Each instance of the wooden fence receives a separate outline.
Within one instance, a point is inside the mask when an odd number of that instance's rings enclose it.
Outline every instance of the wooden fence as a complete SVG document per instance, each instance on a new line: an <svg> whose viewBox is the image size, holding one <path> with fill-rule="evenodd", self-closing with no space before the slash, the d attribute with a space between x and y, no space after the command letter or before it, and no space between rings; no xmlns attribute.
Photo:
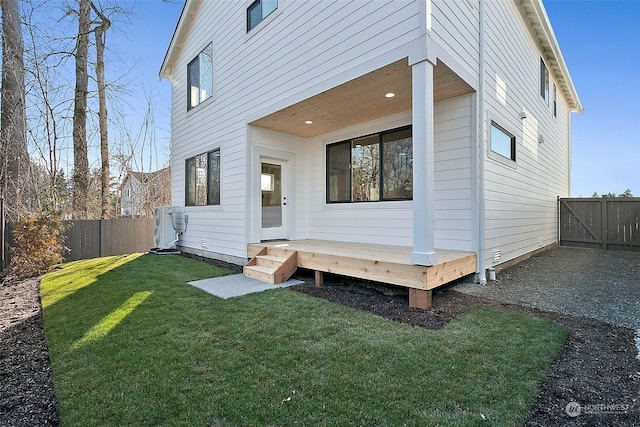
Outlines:
<svg viewBox="0 0 640 427"><path fill-rule="evenodd" d="M559 200L559 225L560 245L596 248L611 250L640 251L640 198L567 198Z"/></svg>
<svg viewBox="0 0 640 427"><path fill-rule="evenodd" d="M119 219L95 220L76 220L64 231L65 245L68 249L64 253L65 260L70 261L139 252L145 252L154 246L154 225L153 218L123 218ZM14 244L12 234L13 224L6 223L4 236L5 246L10 247ZM5 251L2 268L8 266L10 259L10 251Z"/></svg>

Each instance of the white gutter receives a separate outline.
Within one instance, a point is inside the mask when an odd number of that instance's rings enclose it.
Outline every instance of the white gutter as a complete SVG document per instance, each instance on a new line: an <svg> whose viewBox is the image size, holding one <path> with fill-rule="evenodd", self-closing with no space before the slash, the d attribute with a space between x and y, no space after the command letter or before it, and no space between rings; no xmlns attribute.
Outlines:
<svg viewBox="0 0 640 427"><path fill-rule="evenodd" d="M486 149L485 140L484 96L485 64L485 17L484 0L480 0L479 5L479 71L478 94L477 123L478 127L477 146L479 147L478 158L478 179L477 194L478 200L477 204L478 208L478 252L477 257L479 276L479 281L481 285L486 285L487 280L486 275L485 248L485 156Z"/></svg>

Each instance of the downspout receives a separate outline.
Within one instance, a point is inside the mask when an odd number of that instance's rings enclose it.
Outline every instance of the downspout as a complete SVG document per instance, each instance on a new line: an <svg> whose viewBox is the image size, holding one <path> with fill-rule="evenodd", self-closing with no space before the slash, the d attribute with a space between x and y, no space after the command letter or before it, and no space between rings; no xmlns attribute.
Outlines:
<svg viewBox="0 0 640 427"><path fill-rule="evenodd" d="M478 157L478 204L477 202L478 210L478 259L479 281L481 285L486 285L487 280L486 273L485 248L485 153L486 149L485 136L484 99L485 63L485 21L484 0L479 0L479 89L477 115L478 131L478 139L477 143L479 148Z"/></svg>

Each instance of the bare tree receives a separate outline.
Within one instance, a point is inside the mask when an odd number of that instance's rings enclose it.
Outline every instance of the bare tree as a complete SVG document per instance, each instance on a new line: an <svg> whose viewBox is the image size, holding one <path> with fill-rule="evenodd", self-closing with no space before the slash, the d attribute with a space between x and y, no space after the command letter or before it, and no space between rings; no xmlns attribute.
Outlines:
<svg viewBox="0 0 640 427"><path fill-rule="evenodd" d="M54 211L61 211L67 201L67 184L64 172L60 167L59 146L64 134L65 114L72 102L64 95L66 86L57 79L55 72L63 63L65 59L72 56L72 52L60 52L49 47L47 41L52 38L51 31L33 16L39 6L28 2L25 8L25 48L27 108L27 133L32 151L32 182L36 183L36 190L40 206L47 207Z"/></svg>
<svg viewBox="0 0 640 427"><path fill-rule="evenodd" d="M0 171L0 190L6 202L8 219L12 221L18 220L27 210L23 205L25 194L27 190L29 170L29 159L27 147L26 128L25 93L24 49L18 0L1 0L2 16L2 85L0 127L1 166Z"/></svg>
<svg viewBox="0 0 640 427"><path fill-rule="evenodd" d="M100 21L93 31L95 36L96 46L96 76L98 88L99 108L100 145L101 159L101 218L105 219L109 218L110 192L110 176L109 153L108 131L106 99L106 91L105 68L104 56L105 44L105 33L112 23L92 2L91 5L94 11L98 16Z"/></svg>
<svg viewBox="0 0 640 427"><path fill-rule="evenodd" d="M87 202L89 182L89 172L87 138L87 131L86 127L87 117L88 73L88 59L89 37L91 21L90 17L91 5L91 0L79 0L78 21L78 30L75 54L75 72L76 80L74 102L73 127L74 166L73 173L73 216L78 219L87 218Z"/></svg>

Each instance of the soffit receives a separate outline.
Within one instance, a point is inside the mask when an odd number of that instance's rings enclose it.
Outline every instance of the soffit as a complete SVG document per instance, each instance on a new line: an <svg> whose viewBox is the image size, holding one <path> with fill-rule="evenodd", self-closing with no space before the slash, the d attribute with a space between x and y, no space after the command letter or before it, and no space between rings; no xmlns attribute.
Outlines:
<svg viewBox="0 0 640 427"><path fill-rule="evenodd" d="M556 38L541 0L520 0L519 3L521 12L527 23L533 36L536 40L539 46L542 56L555 79L560 89L567 100L572 111L582 113L583 109L576 90L574 86Z"/></svg>
<svg viewBox="0 0 640 427"><path fill-rule="evenodd" d="M407 60L403 59L328 90L254 121L250 124L303 137L311 137L412 109L412 86L411 67L407 65ZM473 92L474 90L440 61L434 68L434 102ZM396 94L391 99L384 96L389 92ZM304 124L309 119L313 124Z"/></svg>

